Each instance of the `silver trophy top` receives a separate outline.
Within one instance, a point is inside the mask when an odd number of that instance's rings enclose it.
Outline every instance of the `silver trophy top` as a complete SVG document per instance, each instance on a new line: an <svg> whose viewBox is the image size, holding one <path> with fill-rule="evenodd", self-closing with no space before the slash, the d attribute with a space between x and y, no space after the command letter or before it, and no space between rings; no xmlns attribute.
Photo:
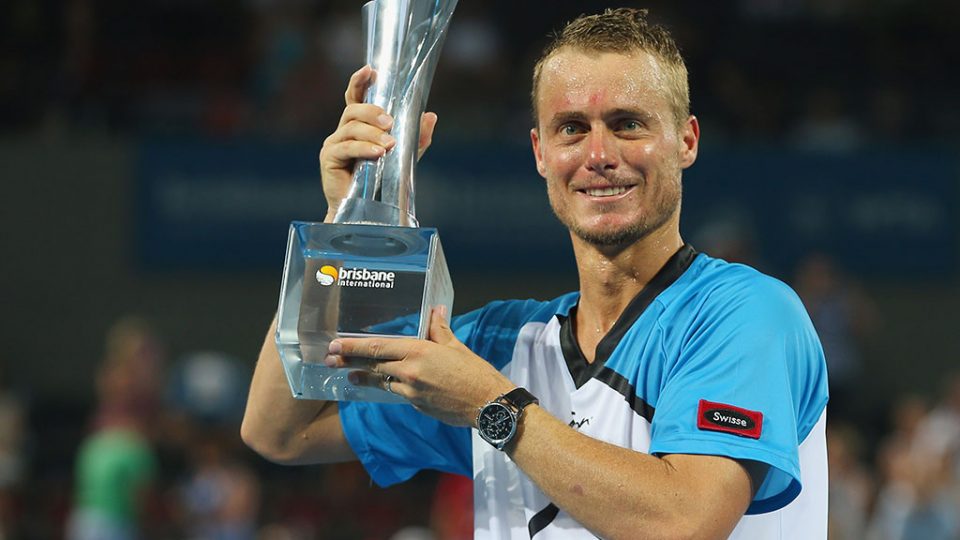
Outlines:
<svg viewBox="0 0 960 540"><path fill-rule="evenodd" d="M417 157L421 117L425 109L431 83L444 37L457 0L371 0L362 7L363 28L366 39L366 62L376 70L376 78L366 92L365 102L378 105L395 119L391 133L396 140L396 145L378 160L360 160L355 167L352 184L347 196L342 202L334 218L334 223L349 223L417 227L414 199L414 169Z"/></svg>

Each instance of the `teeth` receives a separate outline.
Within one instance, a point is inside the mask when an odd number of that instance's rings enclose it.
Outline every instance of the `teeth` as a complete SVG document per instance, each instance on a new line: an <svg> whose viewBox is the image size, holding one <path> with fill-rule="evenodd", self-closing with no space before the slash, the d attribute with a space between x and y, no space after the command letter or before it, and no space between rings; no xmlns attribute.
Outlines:
<svg viewBox="0 0 960 540"><path fill-rule="evenodd" d="M601 197L618 195L623 193L627 191L627 187L608 187L606 188L590 189L586 189L585 192L588 195L594 197Z"/></svg>

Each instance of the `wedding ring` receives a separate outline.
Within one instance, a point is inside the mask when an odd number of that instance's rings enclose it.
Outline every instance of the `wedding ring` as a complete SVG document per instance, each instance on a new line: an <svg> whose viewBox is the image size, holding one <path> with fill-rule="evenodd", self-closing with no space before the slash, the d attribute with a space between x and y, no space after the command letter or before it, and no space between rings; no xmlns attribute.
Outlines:
<svg viewBox="0 0 960 540"><path fill-rule="evenodd" d="M387 392L394 393L391 386L393 381L395 380L393 376L387 375L384 380L384 388Z"/></svg>

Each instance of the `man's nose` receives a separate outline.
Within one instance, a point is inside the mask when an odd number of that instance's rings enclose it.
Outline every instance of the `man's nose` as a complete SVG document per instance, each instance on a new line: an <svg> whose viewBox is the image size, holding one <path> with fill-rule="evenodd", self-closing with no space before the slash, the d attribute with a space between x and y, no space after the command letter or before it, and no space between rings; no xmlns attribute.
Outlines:
<svg viewBox="0 0 960 540"><path fill-rule="evenodd" d="M599 173L611 169L615 169L619 163L615 139L612 133L604 126L592 128L588 136L588 153L586 166L589 170Z"/></svg>

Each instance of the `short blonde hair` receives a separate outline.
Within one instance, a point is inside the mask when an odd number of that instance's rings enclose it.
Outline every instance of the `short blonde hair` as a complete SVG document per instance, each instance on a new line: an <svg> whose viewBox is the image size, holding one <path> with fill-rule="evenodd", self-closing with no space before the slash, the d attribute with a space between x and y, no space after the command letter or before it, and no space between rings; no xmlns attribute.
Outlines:
<svg viewBox="0 0 960 540"><path fill-rule="evenodd" d="M536 125L538 112L537 99L542 69L546 61L559 50L565 47L586 51L625 53L640 51L647 52L658 60L667 78L667 99L678 124L683 122L690 116L690 104L688 74L682 55L668 30L662 26L647 21L647 9L617 8L591 15L582 15L569 23L558 33L554 33L551 41L544 50L534 69L531 95L534 124Z"/></svg>

